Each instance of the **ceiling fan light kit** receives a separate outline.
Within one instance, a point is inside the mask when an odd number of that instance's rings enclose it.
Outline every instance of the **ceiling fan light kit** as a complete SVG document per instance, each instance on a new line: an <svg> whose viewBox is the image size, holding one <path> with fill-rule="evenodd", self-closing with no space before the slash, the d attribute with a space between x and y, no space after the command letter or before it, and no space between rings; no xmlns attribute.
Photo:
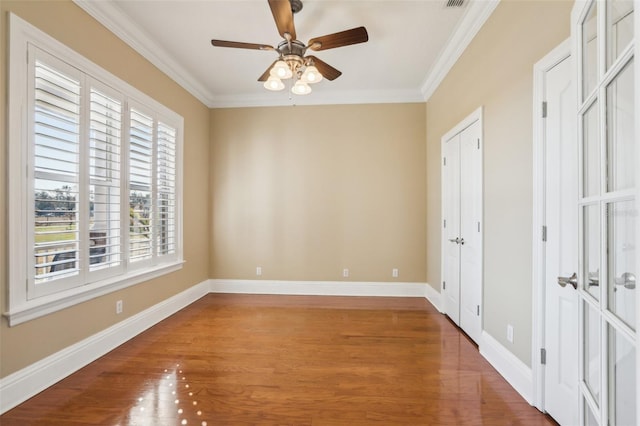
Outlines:
<svg viewBox="0 0 640 426"><path fill-rule="evenodd" d="M302 2L298 0L267 0L279 33L285 39L275 48L268 45L211 39L212 45L218 47L239 48L268 51L276 51L280 57L258 79L267 90L276 91L283 90L285 86L282 80L294 78L295 82L290 90L295 94L302 95L312 92L309 84L314 84L326 79L332 81L341 75L340 71L327 64L314 56L305 56L308 49L317 51L330 49L368 41L368 33L364 27L359 27L348 30L311 39L306 45L296 39L296 33L292 15L302 10Z"/></svg>
<svg viewBox="0 0 640 426"><path fill-rule="evenodd" d="M294 94L300 95L304 95L309 94L312 90L310 86L306 83L301 80L298 80L294 85L291 90Z"/></svg>
<svg viewBox="0 0 640 426"><path fill-rule="evenodd" d="M311 65L307 66L300 79L307 83L314 84L320 82L323 78L322 74L321 74L315 66Z"/></svg>
<svg viewBox="0 0 640 426"><path fill-rule="evenodd" d="M287 63L282 60L278 60L275 64L271 69L270 76L281 79L285 79L293 77L293 72Z"/></svg>
<svg viewBox="0 0 640 426"><path fill-rule="evenodd" d="M284 89L285 85L284 84L280 79L276 77L270 76L267 81L264 82L264 87L268 90L275 91L279 91L283 89Z"/></svg>

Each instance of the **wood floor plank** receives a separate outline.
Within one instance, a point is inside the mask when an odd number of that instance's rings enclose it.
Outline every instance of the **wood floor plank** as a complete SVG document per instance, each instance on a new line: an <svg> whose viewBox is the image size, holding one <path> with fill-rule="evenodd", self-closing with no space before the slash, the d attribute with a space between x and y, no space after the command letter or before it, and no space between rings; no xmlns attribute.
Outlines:
<svg viewBox="0 0 640 426"><path fill-rule="evenodd" d="M528 405L480 355L476 347L449 321L423 298L389 298L233 295L212 294L205 297L0 417L1 425L199 425L511 425L554 425L553 420Z"/></svg>

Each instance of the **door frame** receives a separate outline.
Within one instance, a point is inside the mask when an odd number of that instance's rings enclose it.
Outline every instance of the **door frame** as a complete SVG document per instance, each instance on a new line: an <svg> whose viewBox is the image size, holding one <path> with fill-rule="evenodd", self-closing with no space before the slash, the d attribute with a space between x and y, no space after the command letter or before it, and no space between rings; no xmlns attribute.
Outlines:
<svg viewBox="0 0 640 426"><path fill-rule="evenodd" d="M640 350L636 350L636 418L640 420ZM640 57L640 10L634 10L634 15L635 53L636 62ZM635 102L636 108L640 107L640 64L635 62L635 77L634 81L635 87ZM640 168L636 168L636 200L640 200ZM640 120L636 120L635 125L635 137L640 138ZM636 247L640 247L640 226L636 226ZM636 269L640 271L640 250L636 250ZM636 335L637 337L640 329L640 315L636 314ZM640 149L635 149L636 164L640 164ZM640 291L636 291L636 310L640 305ZM635 209L638 210L638 205Z"/></svg>
<svg viewBox="0 0 640 426"><path fill-rule="evenodd" d="M480 312L480 323L481 333L484 329L483 325L484 313L483 307L484 289L484 183L484 135L483 106L480 106L467 116L441 137L441 191L444 186L444 169L442 159L447 141L473 124L477 121L479 124L481 165L480 166L480 174L477 178L480 182L480 192L479 197L481 205L480 210L480 242L482 249L480 265L480 291L482 296ZM441 261L440 291L442 303L442 309L443 313L447 314L446 307L443 284L445 266L444 261L445 245L449 243L444 232L441 232ZM441 197L441 215L440 226L444 227L445 210L444 195L442 192Z"/></svg>
<svg viewBox="0 0 640 426"><path fill-rule="evenodd" d="M532 266L532 334L531 357L532 385L532 404L541 411L545 413L544 396L544 368L541 362L541 349L545 347L545 263L545 245L543 239L543 227L545 223L545 144L544 138L545 122L542 111L544 98L545 84L544 75L559 63L568 58L573 62L571 39L568 38L547 54L534 65L533 76L533 188Z"/></svg>

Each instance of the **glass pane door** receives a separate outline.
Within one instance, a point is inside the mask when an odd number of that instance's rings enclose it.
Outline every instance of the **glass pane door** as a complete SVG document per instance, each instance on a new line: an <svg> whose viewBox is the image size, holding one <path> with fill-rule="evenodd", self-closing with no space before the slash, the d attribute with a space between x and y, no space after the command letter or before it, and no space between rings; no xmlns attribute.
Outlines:
<svg viewBox="0 0 640 426"><path fill-rule="evenodd" d="M580 221L579 249L581 254L578 281L578 291L580 299L580 351L581 375L580 379L581 423L591 425L638 425L636 414L636 252L637 202L635 198L636 174L635 154L638 142L634 129L636 119L633 44L633 2L628 0L589 1L578 6L582 8L574 25L578 38L581 98L578 104L581 194L579 201Z"/></svg>

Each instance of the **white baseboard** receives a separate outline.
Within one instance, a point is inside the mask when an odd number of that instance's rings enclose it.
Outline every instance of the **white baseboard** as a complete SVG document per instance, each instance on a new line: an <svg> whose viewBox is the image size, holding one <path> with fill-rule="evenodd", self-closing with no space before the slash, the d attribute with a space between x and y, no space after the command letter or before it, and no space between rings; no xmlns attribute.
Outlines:
<svg viewBox="0 0 640 426"><path fill-rule="evenodd" d="M427 283L425 287L425 297L440 313L444 313L444 309L441 300L441 292L436 291L431 285Z"/></svg>
<svg viewBox="0 0 640 426"><path fill-rule="evenodd" d="M207 280L120 322L94 335L64 349L41 360L0 380L0 415L61 380L122 344L154 325L204 296L209 292L209 281Z"/></svg>
<svg viewBox="0 0 640 426"><path fill-rule="evenodd" d="M343 296L414 297L426 297L427 283L387 282L361 282L339 281L289 281L267 280L246 280L210 279L210 292L217 293L260 294L287 295Z"/></svg>
<svg viewBox="0 0 640 426"><path fill-rule="evenodd" d="M533 405L533 381L532 370L518 358L494 338L485 331L482 331L481 340L479 347L480 353L507 381L529 404Z"/></svg>
<svg viewBox="0 0 640 426"><path fill-rule="evenodd" d="M218 280L210 279L155 305L100 332L41 360L0 380L0 414L4 413L95 360L159 322L189 305L209 293L279 294L299 295L368 296L406 297L424 297L440 311L440 294L426 283L387 282L307 281L232 280Z"/></svg>

